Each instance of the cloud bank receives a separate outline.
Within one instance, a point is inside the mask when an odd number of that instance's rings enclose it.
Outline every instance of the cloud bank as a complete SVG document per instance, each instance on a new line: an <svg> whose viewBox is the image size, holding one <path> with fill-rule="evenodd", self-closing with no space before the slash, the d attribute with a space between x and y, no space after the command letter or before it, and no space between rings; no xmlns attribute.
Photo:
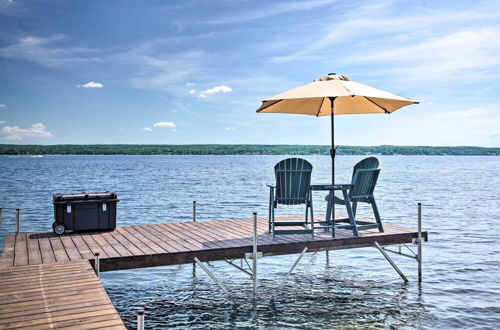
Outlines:
<svg viewBox="0 0 500 330"><path fill-rule="evenodd" d="M25 138L29 137L44 138L48 138L52 137L52 133L48 131L43 123L36 123L31 125L31 127L27 128L21 128L18 126L6 126L0 129L0 134L4 136L2 137L7 140L22 140Z"/></svg>

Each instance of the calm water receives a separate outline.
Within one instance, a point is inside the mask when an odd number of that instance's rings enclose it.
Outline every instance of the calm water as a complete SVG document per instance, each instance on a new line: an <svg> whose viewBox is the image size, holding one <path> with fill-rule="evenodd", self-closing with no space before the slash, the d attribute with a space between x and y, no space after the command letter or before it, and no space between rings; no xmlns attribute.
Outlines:
<svg viewBox="0 0 500 330"><path fill-rule="evenodd" d="M430 241L424 245L424 281L421 287L417 285L417 263L407 258L394 257L410 280L409 285L403 285L399 277L377 250L371 248L306 254L294 273L287 281L282 281L297 256L267 257L259 260L259 276L258 301L254 307L250 298L252 286L248 277L222 262L210 263L211 270L217 273L235 297L231 303L198 267L194 272L192 265L173 266L103 273L103 284L128 327L134 327L136 309L145 308L147 328L175 327L180 328L437 328L494 329L500 324L500 175L500 157L387 157L379 157L382 169L376 194L383 221L416 227L416 202L423 202L424 229L428 230ZM198 200L198 217L203 220L250 217L255 210L261 215L266 215L268 191L264 183L273 181L272 167L283 156L47 156L42 158L20 157L0 157L0 204L5 208L0 237L15 230L15 207L22 208L22 231L48 231L53 220L51 196L55 192L109 190L117 192L119 197L118 225L190 221L192 200ZM327 181L329 173L329 157L305 156L314 165L313 181ZM352 166L363 157L340 156L337 160L338 180L347 182L350 178ZM315 201L315 212L324 212L323 195L317 194ZM287 214L303 214L301 208L288 210Z"/></svg>

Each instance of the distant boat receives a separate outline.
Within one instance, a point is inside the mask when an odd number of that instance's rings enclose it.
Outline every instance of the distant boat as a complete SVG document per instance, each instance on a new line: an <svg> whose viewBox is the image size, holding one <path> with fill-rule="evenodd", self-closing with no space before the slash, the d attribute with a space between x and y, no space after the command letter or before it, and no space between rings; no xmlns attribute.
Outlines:
<svg viewBox="0 0 500 330"><path fill-rule="evenodd" d="M35 158L43 158L43 155L33 155L30 157Z"/></svg>

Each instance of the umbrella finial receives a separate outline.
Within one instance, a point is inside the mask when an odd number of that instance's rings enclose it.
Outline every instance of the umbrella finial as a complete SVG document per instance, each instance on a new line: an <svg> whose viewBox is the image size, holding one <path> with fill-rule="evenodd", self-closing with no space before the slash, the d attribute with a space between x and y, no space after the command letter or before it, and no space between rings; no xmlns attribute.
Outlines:
<svg viewBox="0 0 500 330"><path fill-rule="evenodd" d="M329 74L319 78L314 81L321 81L338 80L348 81L350 80L346 77L342 75L334 73L329 73Z"/></svg>

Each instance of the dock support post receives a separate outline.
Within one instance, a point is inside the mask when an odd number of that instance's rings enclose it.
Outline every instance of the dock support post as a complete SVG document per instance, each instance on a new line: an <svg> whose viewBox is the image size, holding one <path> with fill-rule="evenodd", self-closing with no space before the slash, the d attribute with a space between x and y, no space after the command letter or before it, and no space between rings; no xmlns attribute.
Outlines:
<svg viewBox="0 0 500 330"><path fill-rule="evenodd" d="M195 222L196 222L196 201L193 201L192 212L192 221Z"/></svg>
<svg viewBox="0 0 500 330"><path fill-rule="evenodd" d="M19 234L20 230L20 209L18 208L16 208L16 234Z"/></svg>
<svg viewBox="0 0 500 330"><path fill-rule="evenodd" d="M194 260L205 272L230 298L231 296L230 292L225 288L225 287L217 278L214 274L212 274L208 268L196 257L195 256Z"/></svg>
<svg viewBox="0 0 500 330"><path fill-rule="evenodd" d="M0 220L2 220L3 212L3 206L0 206Z"/></svg>
<svg viewBox="0 0 500 330"><path fill-rule="evenodd" d="M138 311L137 312L137 329L140 330L144 330L144 310L142 309Z"/></svg>
<svg viewBox="0 0 500 330"><path fill-rule="evenodd" d="M95 256L94 263L94 267L97 277L100 278L100 260L99 256L100 256L99 252L97 252L93 255Z"/></svg>
<svg viewBox="0 0 500 330"><path fill-rule="evenodd" d="M257 287L257 212L253 212L253 254L252 267L253 293L253 297L254 301L256 299Z"/></svg>
<svg viewBox="0 0 500 330"><path fill-rule="evenodd" d="M305 253L306 253L308 249L309 248L305 247L299 256L296 260L291 268L288 273L285 279L289 277L300 261Z"/></svg>
<svg viewBox="0 0 500 330"><path fill-rule="evenodd" d="M390 257L379 244L378 242L375 242L375 245L377 249L381 252L386 259L397 272L401 277L405 283L405 284L408 283L408 279L406 277L393 261Z"/></svg>
<svg viewBox="0 0 500 330"><path fill-rule="evenodd" d="M195 222L196 222L196 201L193 201L192 204L192 221ZM195 274L196 270L196 264L194 261L192 266L193 268L193 274Z"/></svg>
<svg viewBox="0 0 500 330"><path fill-rule="evenodd" d="M418 240L417 244L418 248L417 252L418 272L418 282L421 283L422 281L422 230L421 225L422 227L422 203L418 202Z"/></svg>
<svg viewBox="0 0 500 330"><path fill-rule="evenodd" d="M242 264L239 265L241 266L236 265L233 261L234 260L223 260L227 263L240 271L244 273L252 278L253 276L254 275L250 272L244 269Z"/></svg>
<svg viewBox="0 0 500 330"><path fill-rule="evenodd" d="M285 282L292 273L302 258L305 253L306 253L308 249L309 248L305 247L294 263L291 268L288 272L284 279L283 278L282 284L286 283Z"/></svg>

